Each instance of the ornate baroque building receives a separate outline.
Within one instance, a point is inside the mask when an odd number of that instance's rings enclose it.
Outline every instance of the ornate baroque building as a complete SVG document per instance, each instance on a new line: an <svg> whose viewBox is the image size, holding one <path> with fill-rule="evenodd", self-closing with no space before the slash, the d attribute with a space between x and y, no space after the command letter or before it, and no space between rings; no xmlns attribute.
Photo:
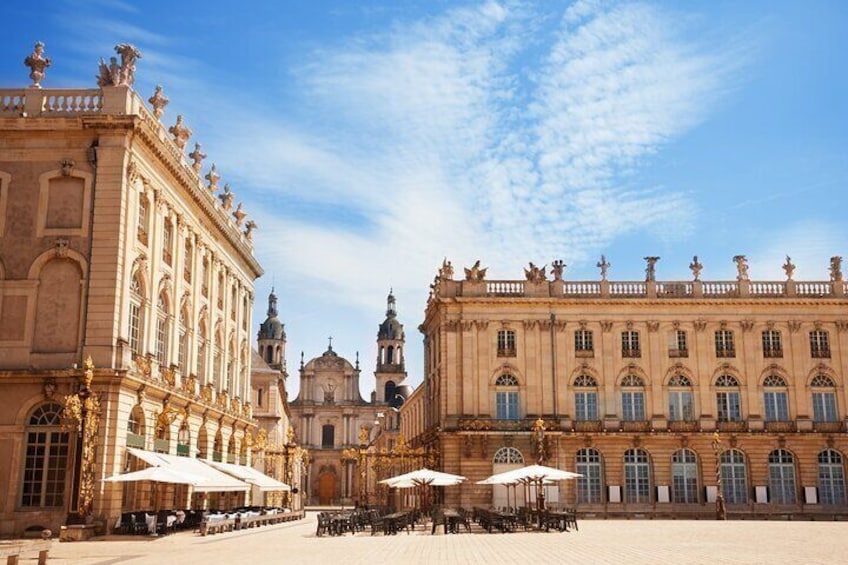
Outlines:
<svg viewBox="0 0 848 565"><path fill-rule="evenodd" d="M180 115L169 128L160 121L167 101L159 87L150 99L151 109L132 88L138 52L131 45L116 46L121 63L102 64L97 89L41 89L48 61L40 44L27 60L34 84L27 88L0 90L0 536L57 527L77 512L113 525L122 508L150 508L152 492L101 480L141 464L128 448L247 464L249 438L255 426L250 409L250 329L255 278L263 272L255 261L251 233L256 224L246 221L240 204L233 210L233 192L226 186L221 194L214 165L205 173L199 143L186 155L190 131ZM162 507L189 506L186 488L163 488L158 502ZM90 356L93 363L89 381L84 378L83 361ZM62 425L63 405L79 418Z"/></svg>
<svg viewBox="0 0 848 565"><path fill-rule="evenodd" d="M745 256L736 256L737 280L709 282L699 280L702 266L696 257L692 263L693 281L658 282L655 278L656 257L648 257L646 281L616 282L607 280L608 263L601 258L601 281L563 281L564 264L555 261L551 279L531 263L523 280L491 281L478 263L457 281L447 261L434 281L424 324L425 380L401 409L401 430L416 444L438 453L442 470L467 476L469 480L459 487L444 489L447 504L461 505L507 505L505 492L473 483L495 472L538 461L582 473L585 478L548 488L548 501L573 505L588 515L711 515L715 508L717 477L730 515L793 514L827 517L848 514L845 483L848 352L848 292L839 257L831 259L830 280L810 282L793 281L794 266L787 257L785 281L750 281ZM546 431L539 437L532 426L541 417Z"/></svg>
<svg viewBox="0 0 848 565"><path fill-rule="evenodd" d="M390 435L377 433L397 427L386 411L400 406L411 389L405 383L406 376L404 350L405 340L403 326L397 319L395 297L390 293L387 300L386 318L379 328L377 337L376 388L369 403L360 394L360 373L358 355L354 365L333 350L332 343L322 355L305 363L301 358L299 395L290 405L298 436L310 453L309 483L305 496L307 503L324 505L342 503L350 504L361 499L368 482L373 490L374 477L368 474L362 478L360 474L366 467L352 458L344 458L342 453L371 448L373 440L390 441Z"/></svg>

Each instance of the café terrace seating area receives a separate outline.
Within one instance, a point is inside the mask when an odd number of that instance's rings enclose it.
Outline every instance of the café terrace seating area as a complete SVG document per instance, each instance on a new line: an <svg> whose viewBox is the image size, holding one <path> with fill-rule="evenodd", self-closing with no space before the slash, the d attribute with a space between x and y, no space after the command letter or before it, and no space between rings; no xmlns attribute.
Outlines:
<svg viewBox="0 0 848 565"><path fill-rule="evenodd" d="M333 512L325 511L318 514L316 537L362 533L390 535L414 532L420 525L419 532L432 534L487 533L507 533L521 531L566 532L579 530L577 523L577 513L575 508L547 508L541 511L531 507L474 508L470 510L463 508L434 507L426 514L417 509L409 509L397 512L390 508L382 507L363 507Z"/></svg>

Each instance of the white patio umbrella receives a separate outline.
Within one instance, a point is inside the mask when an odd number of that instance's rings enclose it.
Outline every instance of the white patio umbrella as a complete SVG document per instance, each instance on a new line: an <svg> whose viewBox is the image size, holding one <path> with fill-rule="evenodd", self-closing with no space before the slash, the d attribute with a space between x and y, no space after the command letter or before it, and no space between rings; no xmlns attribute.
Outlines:
<svg viewBox="0 0 848 565"><path fill-rule="evenodd" d="M543 498L541 489L544 484L549 484L553 482L578 478L582 477L582 474L576 473L542 465L535 464L490 476L478 484L494 484L515 485L519 484L532 485L536 486L537 492L537 509L541 510L543 505Z"/></svg>
<svg viewBox="0 0 848 565"><path fill-rule="evenodd" d="M197 486L204 482L204 478L189 475L166 467L146 467L148 468L133 472L115 475L104 479L104 482L124 482L147 481L190 485Z"/></svg>
<svg viewBox="0 0 848 565"><path fill-rule="evenodd" d="M458 484L467 479L463 476L435 471L426 468L422 468L408 473L385 479L379 482L394 488L408 488L421 487L422 491L421 501L422 511L427 511L426 497L427 488L431 486L450 486Z"/></svg>

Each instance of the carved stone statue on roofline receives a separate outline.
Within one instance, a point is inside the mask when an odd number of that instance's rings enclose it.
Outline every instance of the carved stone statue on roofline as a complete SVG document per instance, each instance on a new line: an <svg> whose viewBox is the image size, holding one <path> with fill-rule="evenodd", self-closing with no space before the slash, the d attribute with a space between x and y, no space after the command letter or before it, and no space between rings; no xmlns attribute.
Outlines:
<svg viewBox="0 0 848 565"><path fill-rule="evenodd" d="M183 151L193 131L183 124L183 115L178 115L175 125L171 126L168 131L174 136L174 142L181 151Z"/></svg>
<svg viewBox="0 0 848 565"><path fill-rule="evenodd" d="M526 280L537 283L544 282L546 279L546 274L545 272L546 266L539 267L535 266L531 261L529 267L524 269Z"/></svg>
<svg viewBox="0 0 848 565"><path fill-rule="evenodd" d="M657 261L661 258L657 256L648 256L643 258L647 263L645 271L646 273L646 282L656 282L655 274L655 270Z"/></svg>
<svg viewBox="0 0 848 565"><path fill-rule="evenodd" d="M700 281L700 275L703 269L703 264L699 260L697 255L694 255L691 263L690 263L689 267L692 272L694 281Z"/></svg>
<svg viewBox="0 0 848 565"><path fill-rule="evenodd" d="M195 172L199 175L202 169L202 164L203 160L208 156L201 151L201 143L195 143L195 147L193 152L187 156L192 159L192 167Z"/></svg>
<svg viewBox="0 0 848 565"><path fill-rule="evenodd" d="M163 93L163 89L161 85L156 85L154 94L148 99L148 101L153 109L154 116L159 120L164 113L164 108L169 104L169 100Z"/></svg>
<svg viewBox="0 0 848 565"><path fill-rule="evenodd" d="M216 166L213 162L211 169L205 176L209 183L207 187L209 191L213 193L217 191L218 187L217 185L218 181L221 177L216 170Z"/></svg>
<svg viewBox="0 0 848 565"><path fill-rule="evenodd" d="M604 255L602 255L599 262L595 265L600 269L601 280L606 282L608 275L608 270L612 265L606 259Z"/></svg>
<svg viewBox="0 0 848 565"><path fill-rule="evenodd" d="M477 260L471 268L464 268L466 279L468 281L481 281L485 280L487 268L480 268L480 260Z"/></svg>
<svg viewBox="0 0 848 565"><path fill-rule="evenodd" d="M836 282L840 282L843 280L842 267L842 262L843 258L840 256L833 256L830 260L830 273L831 281Z"/></svg>
<svg viewBox="0 0 848 565"><path fill-rule="evenodd" d="M444 258L443 263L439 271L437 278L443 280L451 280L454 275L454 269L451 262Z"/></svg>
<svg viewBox="0 0 848 565"><path fill-rule="evenodd" d="M793 276L796 266L792 262L790 256L787 255L785 263L782 266L788 280L793 280Z"/></svg>
<svg viewBox="0 0 848 565"><path fill-rule="evenodd" d="M44 43L37 41L34 46L34 51L24 60L24 64L30 68L30 77L33 82L30 86L32 88L41 88L40 82L44 79L46 68L51 65L51 60L44 56Z"/></svg>
<svg viewBox="0 0 848 565"><path fill-rule="evenodd" d="M244 235L248 241L252 241L253 237L253 231L258 228L258 224L252 220L248 220L245 224L245 228Z"/></svg>
<svg viewBox="0 0 848 565"><path fill-rule="evenodd" d="M229 183L225 183L224 187L223 192L219 197L221 201L222 206L226 212L232 210L235 193L232 192Z"/></svg>
<svg viewBox="0 0 848 565"><path fill-rule="evenodd" d="M561 281L563 278L564 271L567 265L565 264L563 260L557 259L552 262L551 272L553 276L555 281Z"/></svg>
<svg viewBox="0 0 848 565"><path fill-rule="evenodd" d="M738 255L733 257L733 261L736 263L737 271L737 281L749 281L748 266L747 259L745 255Z"/></svg>
<svg viewBox="0 0 848 565"><path fill-rule="evenodd" d="M121 56L121 62L119 66L116 57L111 57L109 66L101 57L100 64L100 73L98 77L98 86L102 87L115 86L133 86L134 82L135 62L142 57L140 53L132 44L122 44L115 45L115 51Z"/></svg>
<svg viewBox="0 0 848 565"><path fill-rule="evenodd" d="M247 215L247 213L243 211L243 203L239 202L236 209L232 214L235 219L237 227L241 227L244 222L244 219Z"/></svg>

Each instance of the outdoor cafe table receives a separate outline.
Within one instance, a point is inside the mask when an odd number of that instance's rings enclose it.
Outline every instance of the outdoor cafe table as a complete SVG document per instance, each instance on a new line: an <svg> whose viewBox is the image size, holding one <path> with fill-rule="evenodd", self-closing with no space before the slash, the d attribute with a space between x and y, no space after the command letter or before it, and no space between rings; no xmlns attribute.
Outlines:
<svg viewBox="0 0 848 565"><path fill-rule="evenodd" d="M445 518L444 525L444 530L445 534L449 533L458 533L460 524L462 521L462 516L458 511L451 509L445 509L443 512Z"/></svg>
<svg viewBox="0 0 848 565"><path fill-rule="evenodd" d="M399 512L388 514L383 517L383 528L384 534L389 535L395 534L406 524L406 520L409 513L405 511L403 512Z"/></svg>

